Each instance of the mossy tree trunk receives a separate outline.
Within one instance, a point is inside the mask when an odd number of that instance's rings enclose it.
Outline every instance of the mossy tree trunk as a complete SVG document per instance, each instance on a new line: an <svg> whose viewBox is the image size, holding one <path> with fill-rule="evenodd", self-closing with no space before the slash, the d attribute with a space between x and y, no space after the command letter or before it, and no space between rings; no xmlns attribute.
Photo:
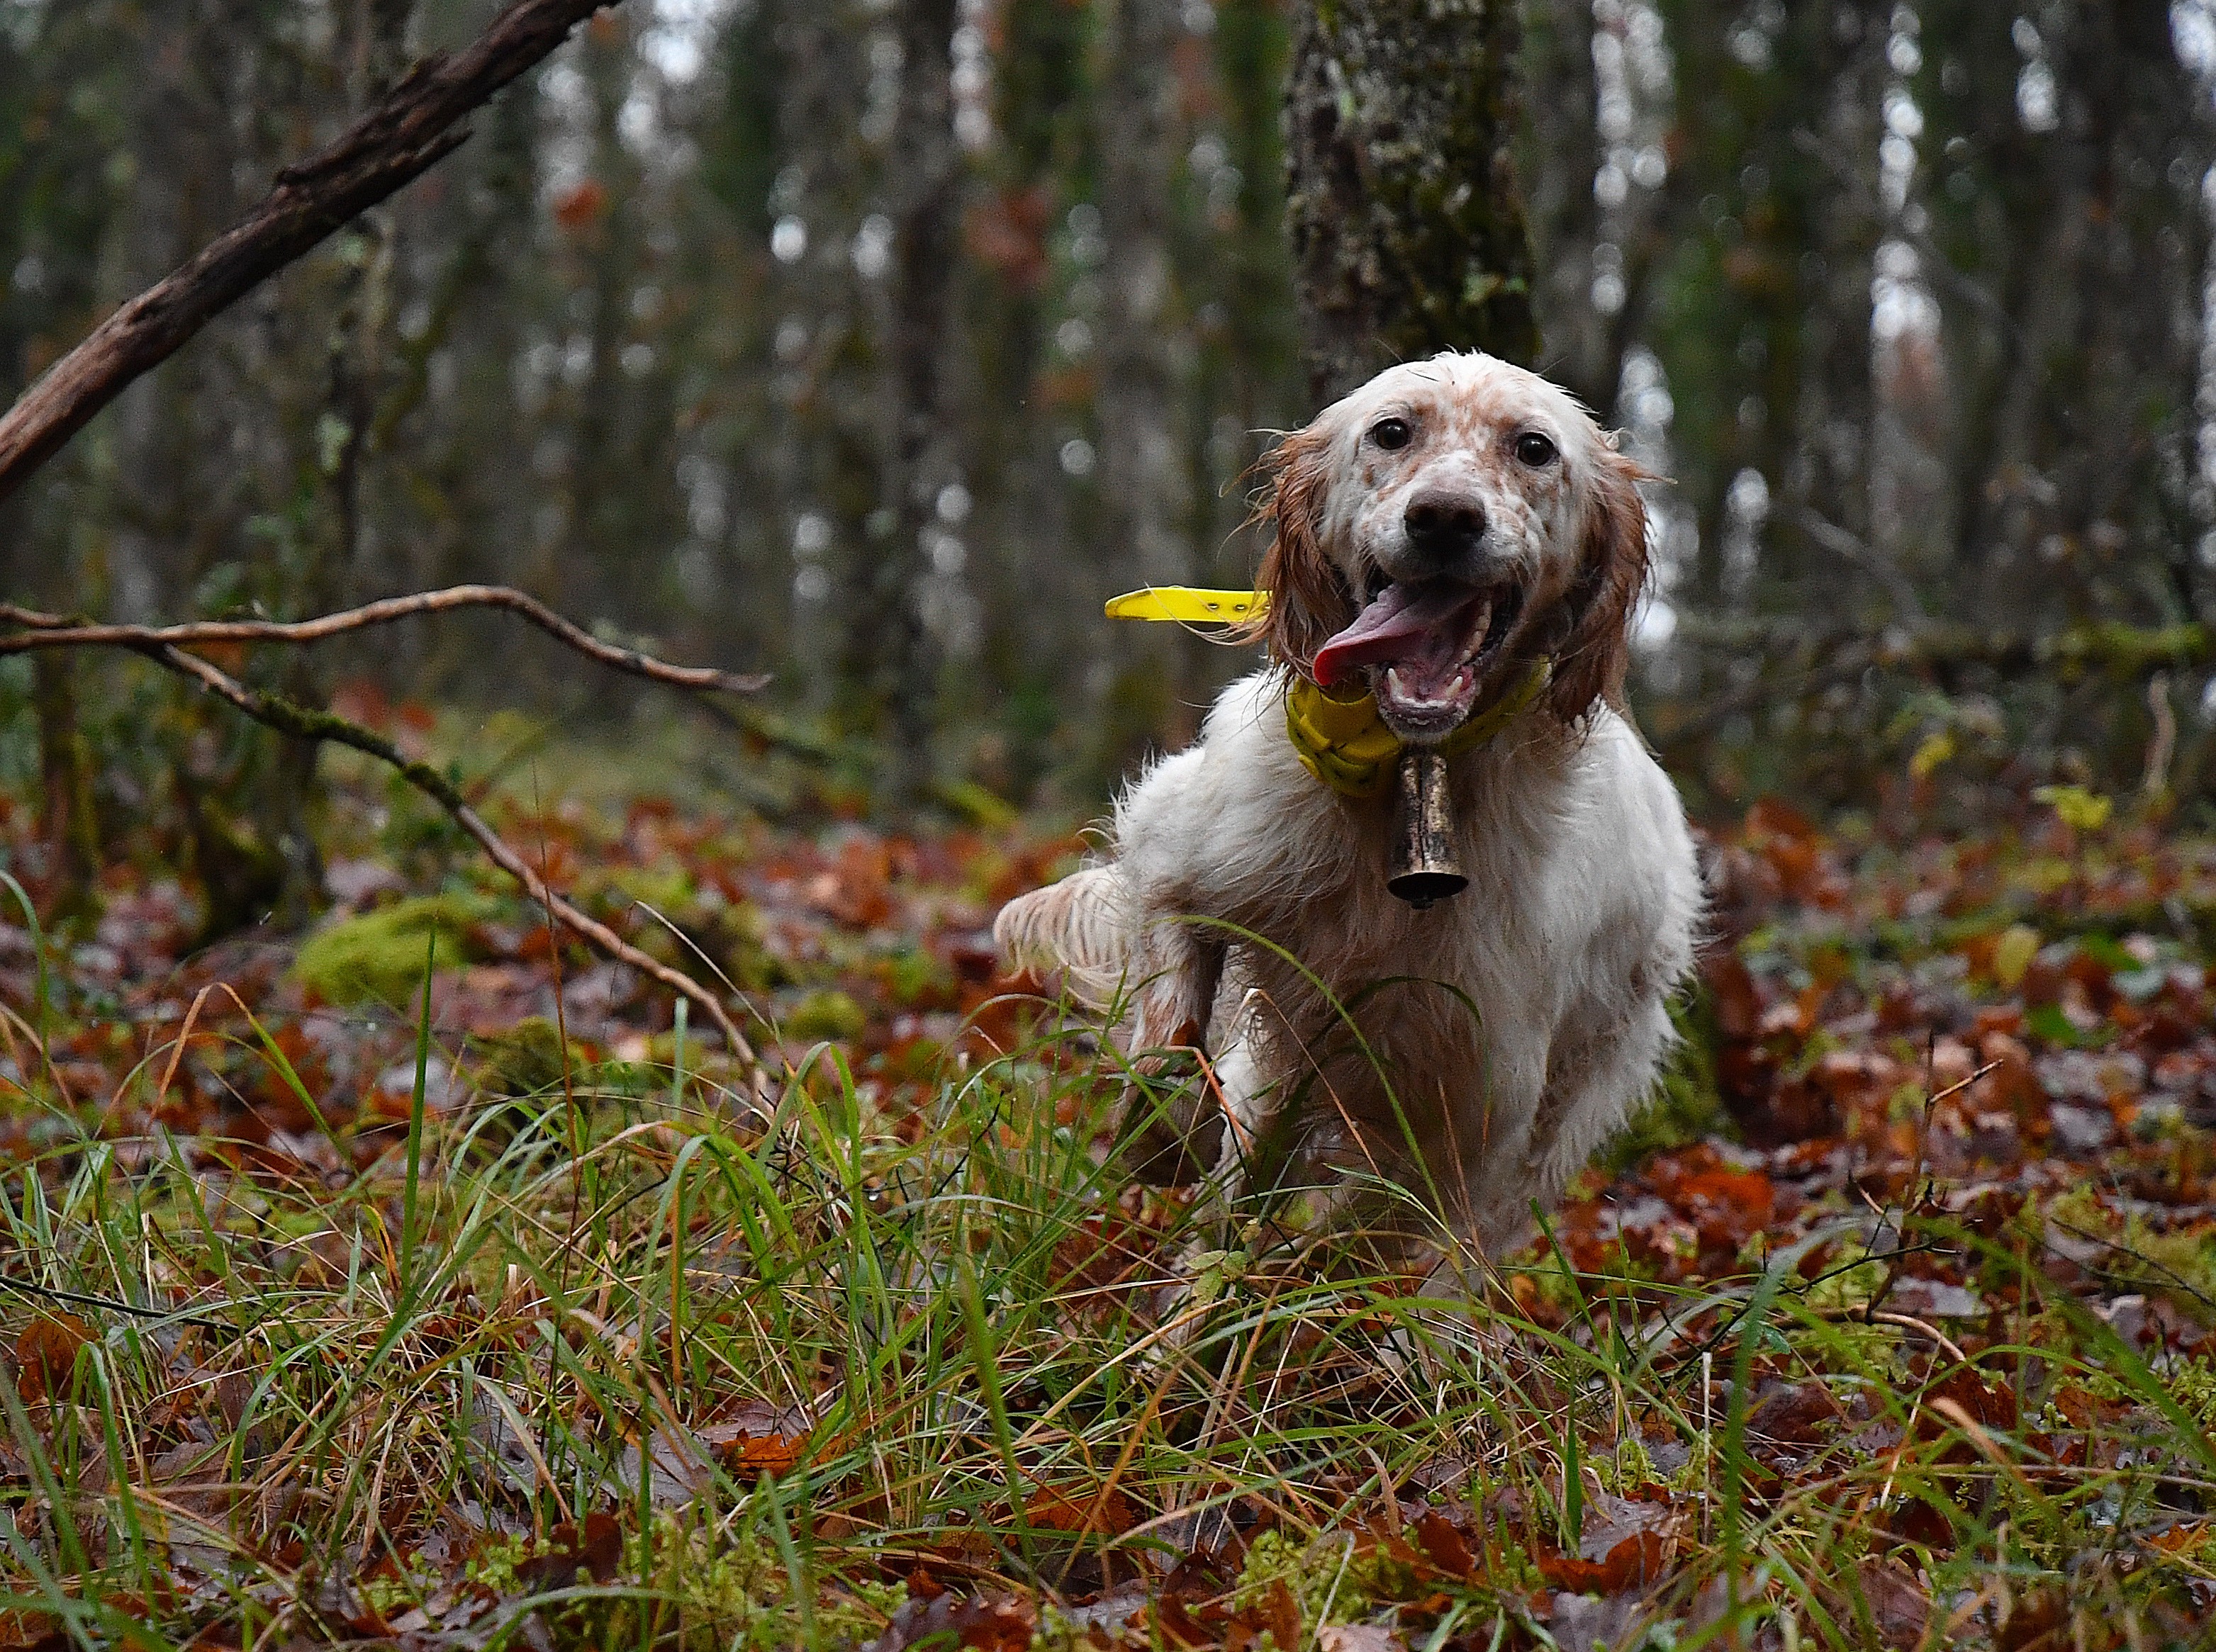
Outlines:
<svg viewBox="0 0 2216 1652"><path fill-rule="evenodd" d="M1173 243L1179 210L1166 183L1175 175L1180 137L1175 77L1165 73L1182 32L1177 0L1110 0L1100 9L1105 73L1098 101L1094 139L1100 158L1098 198L1105 248L1099 273L1103 292L1099 314L1099 492L1111 589L1183 583L1192 577L1190 477L1183 463L1186 437L1179 402L1190 372L1179 337L1185 302ZM1129 765L1157 737L1182 744L1194 731L1183 708L1193 698L1182 684L1179 640L1167 627L1123 626L1112 637L1117 666L1100 711L1101 758L1111 771Z"/></svg>
<svg viewBox="0 0 2216 1652"><path fill-rule="evenodd" d="M933 736L939 720L944 633L930 623L939 490L957 475L945 428L949 413L948 348L952 323L963 177L954 134L950 44L957 21L955 0L905 0L896 16L901 52L900 89L883 181L893 227L883 332L892 429L883 476L895 524L892 552L877 563L873 589L879 617L871 628L882 640L870 642L880 732L887 742L886 798L896 810L910 810L926 799L935 774Z"/></svg>
<svg viewBox="0 0 2216 1652"><path fill-rule="evenodd" d="M1287 99L1289 217L1310 386L1319 403L1338 397L1389 364L1451 349L1480 349L1529 365L1540 345L1531 301L1532 254L1511 155L1520 106L1514 66L1521 26L1513 0L1314 0L1300 15Z"/></svg>
<svg viewBox="0 0 2216 1652"><path fill-rule="evenodd" d="M46 842L46 894L47 920L87 914L95 906L94 883L101 862L101 844L94 795L91 752L79 724L74 663L63 657L39 654L33 657L33 697L38 727L43 791L43 832Z"/></svg>

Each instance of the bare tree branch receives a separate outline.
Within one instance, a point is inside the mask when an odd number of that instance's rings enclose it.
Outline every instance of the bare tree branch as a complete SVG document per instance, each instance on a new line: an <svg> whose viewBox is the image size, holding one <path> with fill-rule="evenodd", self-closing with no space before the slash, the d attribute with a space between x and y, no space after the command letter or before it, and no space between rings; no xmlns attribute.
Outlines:
<svg viewBox="0 0 2216 1652"><path fill-rule="evenodd" d="M1891 556L1807 507L1794 508L1792 517L1819 545L1862 568L1884 588L1903 623L1917 626L1930 618L1928 611L1911 583Z"/></svg>
<svg viewBox="0 0 2216 1652"><path fill-rule="evenodd" d="M256 722L294 738L346 745L385 762L442 807L496 865L522 885L529 897L595 948L698 1004L713 1018L736 1057L749 1067L759 1067L756 1054L717 996L692 977L645 954L554 891L520 854L496 833L448 779L428 764L411 759L377 733L328 712L302 707L283 697L249 688L210 662L167 643L143 641L119 643L202 685ZM29 634L31 646L75 646L85 640L72 630L58 629Z"/></svg>
<svg viewBox="0 0 2216 1652"><path fill-rule="evenodd" d="M49 371L0 420L0 499L4 499L126 386L177 351L217 314L357 216L429 169L467 138L464 118L560 46L579 21L614 0L515 0L472 45L455 56L434 55L419 64L379 104L320 154L282 170L271 193L188 263L116 310Z"/></svg>
<svg viewBox="0 0 2216 1652"><path fill-rule="evenodd" d="M181 647L229 642L310 643L408 617L468 607L496 607L516 613L557 639L606 666L660 683L688 690L752 693L767 684L766 675L678 666L600 640L524 592L505 586L468 585L387 599L311 620L294 622L240 620L191 622L169 626L101 624L0 603L0 622L24 628L22 634L0 636L0 655L65 646Z"/></svg>
<svg viewBox="0 0 2216 1652"><path fill-rule="evenodd" d="M115 311L58 363L0 419L0 499L4 499L123 389L182 347L216 315L366 209L390 196L467 140L465 118L559 46L579 21L618 0L515 0L467 50L428 58L328 149L280 172L269 195L188 263ZM103 625L0 604L0 621L22 629L0 640L0 654L80 646L124 647L196 682L255 721L299 740L342 743L384 761L442 807L495 863L564 925L605 953L699 1005L715 1021L739 1059L758 1069L755 1053L717 998L694 979L648 955L561 896L488 825L452 784L428 765L409 759L384 737L339 716L249 687L186 648L219 642L311 642L412 616L472 606L506 608L603 665L677 687L750 693L766 679L668 663L600 641L523 593L505 587L471 586L400 597L304 622L221 621L162 627Z"/></svg>

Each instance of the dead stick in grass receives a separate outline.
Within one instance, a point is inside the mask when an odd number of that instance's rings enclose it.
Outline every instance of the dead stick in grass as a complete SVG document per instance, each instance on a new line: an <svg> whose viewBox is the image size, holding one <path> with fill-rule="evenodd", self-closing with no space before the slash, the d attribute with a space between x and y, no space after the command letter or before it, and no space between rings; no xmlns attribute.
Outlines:
<svg viewBox="0 0 2216 1652"><path fill-rule="evenodd" d="M177 351L215 316L372 206L385 200L459 147L470 135L464 119L564 42L577 23L614 0L515 0L471 45L454 55L435 54L419 64L378 104L323 151L280 171L269 194L186 264L118 309L33 385L0 421L0 500L7 496L126 386Z"/></svg>
<svg viewBox="0 0 2216 1652"><path fill-rule="evenodd" d="M452 783L429 765L409 758L384 736L337 715L249 687L210 662L158 638L162 629L60 625L33 628L5 641L22 648L111 646L126 648L198 683L258 722L299 740L345 745L384 761L446 811L490 859L564 924L599 949L698 1004L713 1018L737 1058L751 1068L759 1065L755 1053L717 998L692 977L646 955L564 899L480 817ZM136 639L101 635L142 629L154 634Z"/></svg>

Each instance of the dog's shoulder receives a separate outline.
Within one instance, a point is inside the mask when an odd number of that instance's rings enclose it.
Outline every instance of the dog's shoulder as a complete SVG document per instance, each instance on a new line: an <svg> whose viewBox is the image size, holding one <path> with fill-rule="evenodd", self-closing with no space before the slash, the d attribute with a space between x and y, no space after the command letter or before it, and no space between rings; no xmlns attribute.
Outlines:
<svg viewBox="0 0 2216 1652"><path fill-rule="evenodd" d="M1207 906L1314 886L1316 864L1344 863L1351 825L1343 801L1306 771L1286 734L1283 674L1265 669L1231 684L1218 695L1195 746L1158 761L1125 791L1116 808L1115 839L1118 858L1148 895L1197 900Z"/></svg>
<svg viewBox="0 0 2216 1652"><path fill-rule="evenodd" d="M1613 709L1603 704L1593 709L1591 722L1572 747L1569 765L1571 782L1583 811L1614 818L1622 829L1635 831L1667 852L1690 857L1694 851L1682 801L1676 787L1634 725Z"/></svg>
<svg viewBox="0 0 2216 1652"><path fill-rule="evenodd" d="M1282 672L1265 669L1234 682L1222 690L1206 715L1197 741L1184 751L1159 759L1126 790L1125 803L1149 790L1177 794L1181 808L1211 810L1265 807L1279 812L1317 801L1310 795L1322 790L1302 766L1286 732L1285 681Z"/></svg>
<svg viewBox="0 0 2216 1652"><path fill-rule="evenodd" d="M1219 691L1204 720L1198 745L1225 758L1247 757L1281 748L1289 752L1291 748L1284 733L1285 700L1289 685L1283 671L1265 667L1232 682Z"/></svg>
<svg viewBox="0 0 2216 1652"><path fill-rule="evenodd" d="M1566 844L1571 848L1568 886L1556 898L1583 907L1600 920L1603 930L1627 925L1674 957L1689 948L1704 904L1696 852L1677 789L1635 728L1611 710L1602 708L1576 757L1578 804Z"/></svg>

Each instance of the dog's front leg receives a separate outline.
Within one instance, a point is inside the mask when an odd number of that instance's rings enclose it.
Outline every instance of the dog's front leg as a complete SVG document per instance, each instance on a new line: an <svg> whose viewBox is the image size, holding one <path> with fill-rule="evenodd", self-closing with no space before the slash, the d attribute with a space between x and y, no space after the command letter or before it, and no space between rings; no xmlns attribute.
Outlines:
<svg viewBox="0 0 2216 1652"><path fill-rule="evenodd" d="M1210 1013L1222 970L1226 947L1191 919L1180 915L1149 916L1143 923L1134 973L1130 1047L1133 1053L1183 1048L1207 1048Z"/></svg>
<svg viewBox="0 0 2216 1652"><path fill-rule="evenodd" d="M1672 1035L1665 1002L1658 992L1635 1001L1594 1004L1559 1033L1546 1058L1544 1083L1523 1139L1514 1150L1465 1167L1469 1190L1462 1224L1480 1250L1497 1257L1523 1243L1533 1231L1532 1207L1551 1210L1573 1177L1652 1094L1660 1061Z"/></svg>
<svg viewBox="0 0 2216 1652"><path fill-rule="evenodd" d="M1130 1162L1140 1180L1176 1186L1196 1179L1218 1152L1222 1115L1208 1093L1205 1064L1210 1041L1210 1012L1224 963L1224 945L1191 922L1170 916L1151 916L1143 922L1136 947L1128 1035L1132 1077L1125 1095L1125 1125L1133 1133Z"/></svg>

